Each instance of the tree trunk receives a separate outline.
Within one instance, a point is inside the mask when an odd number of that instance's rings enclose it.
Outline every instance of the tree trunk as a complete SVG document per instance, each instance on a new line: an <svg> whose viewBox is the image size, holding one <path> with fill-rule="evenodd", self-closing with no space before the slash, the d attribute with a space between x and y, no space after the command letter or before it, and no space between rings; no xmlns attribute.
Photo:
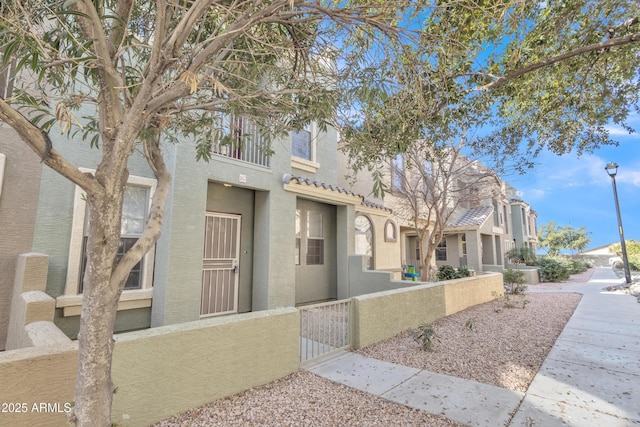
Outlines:
<svg viewBox="0 0 640 427"><path fill-rule="evenodd" d="M77 426L101 426L107 427L111 425L111 411L113 387L111 375L111 364L114 345L113 334L118 302L124 283L114 283L111 279L120 240L120 228L123 191L116 189L117 194L109 197L103 196L98 199L88 196L88 202L90 210L90 230L87 246L87 265L84 277L82 311L80 322L78 363L79 363L75 388L75 405L73 417Z"/></svg>
<svg viewBox="0 0 640 427"><path fill-rule="evenodd" d="M431 247L428 247L423 261L422 277L421 278L422 281L428 281L430 280L432 275L431 272L431 264L433 257L433 251Z"/></svg>

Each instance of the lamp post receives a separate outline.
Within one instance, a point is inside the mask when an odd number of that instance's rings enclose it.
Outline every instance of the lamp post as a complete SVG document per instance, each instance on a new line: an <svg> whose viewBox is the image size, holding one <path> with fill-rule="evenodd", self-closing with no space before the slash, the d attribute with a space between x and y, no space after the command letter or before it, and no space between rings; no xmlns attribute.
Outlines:
<svg viewBox="0 0 640 427"><path fill-rule="evenodd" d="M625 274L625 278L627 285L631 285L631 278L629 266L624 235L618 199L616 183L615 177L617 173L618 165L617 163L610 162L605 166L605 170L612 179L612 183L617 216L623 262Z"/></svg>

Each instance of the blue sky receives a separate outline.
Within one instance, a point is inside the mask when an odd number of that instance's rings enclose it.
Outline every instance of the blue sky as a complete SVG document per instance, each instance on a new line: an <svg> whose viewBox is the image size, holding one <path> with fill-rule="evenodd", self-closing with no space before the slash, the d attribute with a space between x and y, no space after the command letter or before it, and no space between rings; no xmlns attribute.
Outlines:
<svg viewBox="0 0 640 427"><path fill-rule="evenodd" d="M603 168L609 162L616 162L619 166L616 182L625 239L640 240L640 135L636 133L630 135L621 128L611 126L609 130L612 138L620 143L618 147L605 147L579 157L574 153L561 156L546 152L537 159L538 167L524 175L511 175L502 178L522 192L522 199L531 205L538 215L538 227L552 220L559 226L569 225L574 228L585 227L590 234L591 242L587 248L593 248L619 241L616 211L611 179ZM628 122L636 129L640 129L640 116L636 115Z"/></svg>

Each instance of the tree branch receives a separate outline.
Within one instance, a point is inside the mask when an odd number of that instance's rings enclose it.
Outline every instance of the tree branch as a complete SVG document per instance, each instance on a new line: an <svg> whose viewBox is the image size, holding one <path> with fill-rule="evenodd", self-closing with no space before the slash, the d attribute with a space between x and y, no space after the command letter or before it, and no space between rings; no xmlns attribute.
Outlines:
<svg viewBox="0 0 640 427"><path fill-rule="evenodd" d="M160 236L164 215L164 208L170 187L171 183L171 177L164 162L159 144L160 135L157 133L155 142L145 142L145 157L148 163L157 179L157 184L156 189L153 195L149 214L143 233L129 251L124 254L114 269L110 281L112 286L119 286L121 292L124 284L131 270L155 244Z"/></svg>
<svg viewBox="0 0 640 427"><path fill-rule="evenodd" d="M4 99L0 98L0 119L15 130L23 140L44 162L48 166L85 190L90 193L95 193L102 190L93 176L83 173L77 168L70 163L53 148L50 147L47 143L45 135L42 130L32 123L24 116L9 105Z"/></svg>
<svg viewBox="0 0 640 427"><path fill-rule="evenodd" d="M477 91L485 91L497 88L505 84L510 81L529 73L586 53L601 50L608 49L640 41L640 32L623 37L609 40L585 46L555 57L532 64L501 77L490 83L476 88Z"/></svg>

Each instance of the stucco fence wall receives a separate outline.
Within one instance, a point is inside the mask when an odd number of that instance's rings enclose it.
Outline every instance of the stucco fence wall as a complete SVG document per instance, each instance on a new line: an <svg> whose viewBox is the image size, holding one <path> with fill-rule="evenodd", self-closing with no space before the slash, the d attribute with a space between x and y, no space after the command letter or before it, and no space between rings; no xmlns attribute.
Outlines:
<svg viewBox="0 0 640 427"><path fill-rule="evenodd" d="M112 413L114 423L125 426L143 426L209 402L283 377L298 370L299 314L296 308L282 308L166 326L117 335L113 360L113 378L116 389ZM502 274L487 274L480 276L381 292L352 298L354 306L354 348L360 348L390 337L402 331L493 299L496 293L502 293ZM55 426L66 425L65 404L72 402L77 360L77 342L56 347L34 347L0 353L0 402L13 404L14 413L0 413L0 425L23 426ZM15 413L16 407L26 412Z"/></svg>
<svg viewBox="0 0 640 427"><path fill-rule="evenodd" d="M258 385L265 384L298 370L299 316L296 308L283 308L167 326L117 335L113 359L113 381L116 388L112 412L114 423L125 426L143 426L219 398L237 393ZM0 412L0 425L23 426L66 426L65 404L72 402L77 363L77 343L62 348L34 347L0 353L1 403L23 404L17 410L25 409L24 413L15 413L15 406L3 408L14 413ZM43 403L50 406L43 412L34 411Z"/></svg>
<svg viewBox="0 0 640 427"><path fill-rule="evenodd" d="M386 291L352 298L354 305L354 334L353 347L359 349L394 336L401 332L414 328L425 322L431 322L473 306L490 301L503 294L503 285L502 274L496 273L488 273L479 276L413 286L409 288Z"/></svg>

